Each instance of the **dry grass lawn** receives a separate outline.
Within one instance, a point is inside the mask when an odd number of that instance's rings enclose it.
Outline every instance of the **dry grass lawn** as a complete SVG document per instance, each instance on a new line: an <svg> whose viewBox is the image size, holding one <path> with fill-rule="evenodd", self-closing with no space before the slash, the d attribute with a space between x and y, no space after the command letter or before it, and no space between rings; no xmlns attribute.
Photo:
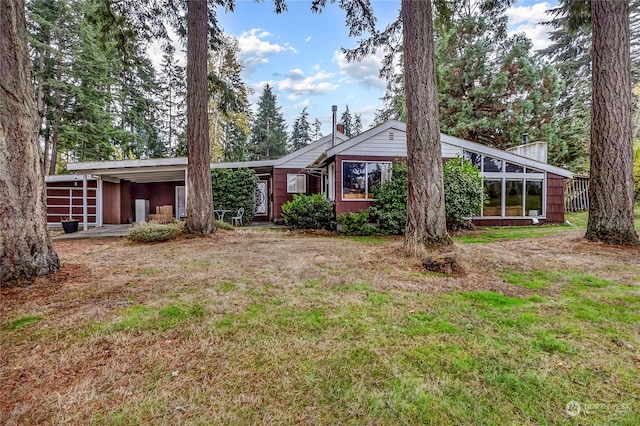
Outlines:
<svg viewBox="0 0 640 426"><path fill-rule="evenodd" d="M582 230L563 227L549 235L474 244L455 243L465 272L453 278L424 273L418 262L402 256L400 238L353 238L253 229L219 231L211 236L144 245L117 239L56 241L54 245L63 265L58 274L40 279L32 287L2 289L0 311L0 424L449 424L472 423L556 424L640 424L640 250L585 243ZM582 411L576 416L567 415L566 403L577 400Z"/></svg>

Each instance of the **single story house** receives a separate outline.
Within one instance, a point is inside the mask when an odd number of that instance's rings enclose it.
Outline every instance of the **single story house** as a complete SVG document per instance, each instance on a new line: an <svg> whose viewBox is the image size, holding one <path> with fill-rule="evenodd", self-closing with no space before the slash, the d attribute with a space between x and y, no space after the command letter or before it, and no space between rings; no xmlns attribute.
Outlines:
<svg viewBox="0 0 640 426"><path fill-rule="evenodd" d="M282 221L281 206L297 193L307 194L322 193L335 202L336 214L368 208L372 202L369 190L373 184L390 178L391 164L395 159L406 156L406 124L392 119L351 138L337 131L279 159L257 161L212 163L210 168L252 168L258 177L255 221ZM71 214L82 217L85 226L126 223L139 219L140 209L153 212L156 206L172 205L174 217L184 216L188 199L186 158L157 159L70 163L67 168L77 175L47 177L49 218L52 223L58 222L60 217ZM546 164L546 143L533 143L505 151L446 135L441 134L443 162L460 156L470 161L481 170L489 198L480 215L472 219L476 225L521 225L535 223L564 223L564 192L565 180L573 177L570 171Z"/></svg>

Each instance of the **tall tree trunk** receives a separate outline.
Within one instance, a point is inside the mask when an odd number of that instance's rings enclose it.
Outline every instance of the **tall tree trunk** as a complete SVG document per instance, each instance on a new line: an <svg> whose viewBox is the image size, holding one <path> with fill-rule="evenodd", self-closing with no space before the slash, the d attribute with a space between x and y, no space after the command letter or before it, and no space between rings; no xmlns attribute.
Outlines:
<svg viewBox="0 0 640 426"><path fill-rule="evenodd" d="M633 180L633 153L631 112L632 108L630 70L630 47L629 2L624 0L592 0L591 5L591 13L593 37L592 58L591 166L589 190L590 204L586 239L593 241L600 241L610 244L639 244L638 236L634 230L633 211L634 203Z"/></svg>
<svg viewBox="0 0 640 426"><path fill-rule="evenodd" d="M54 251L46 227L46 216L45 185L39 158L39 150L37 134L37 111L30 71L30 60L27 48L27 38L24 0L3 0L0 4L0 68L2 72L0 83L0 285L7 283L19 284L30 281L34 276L55 272L59 267L58 257Z"/></svg>
<svg viewBox="0 0 640 426"><path fill-rule="evenodd" d="M431 1L402 0L405 86L407 113L407 154L408 176L407 222L404 245L406 251L411 255L418 256L422 255L426 248L435 248L449 245L453 243L447 232L444 199L442 155L439 126L434 44Z"/></svg>
<svg viewBox="0 0 640 426"><path fill-rule="evenodd" d="M208 49L207 42L208 31L207 6L207 1L189 1L187 16L187 132L188 142L188 193L186 227L190 233L207 234L215 230L215 223L213 207L208 130L209 132L207 107L208 101L207 56Z"/></svg>

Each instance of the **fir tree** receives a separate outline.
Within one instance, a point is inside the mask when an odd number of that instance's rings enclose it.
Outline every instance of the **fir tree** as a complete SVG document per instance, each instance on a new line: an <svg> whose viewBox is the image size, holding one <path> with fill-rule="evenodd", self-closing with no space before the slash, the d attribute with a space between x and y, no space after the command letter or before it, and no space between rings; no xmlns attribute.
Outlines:
<svg viewBox="0 0 640 426"><path fill-rule="evenodd" d="M361 118L361 114L355 114L354 116L353 129L353 136L357 136L358 134L362 133L363 129Z"/></svg>
<svg viewBox="0 0 640 426"><path fill-rule="evenodd" d="M249 147L249 159L256 160L278 158L286 154L286 124L282 113L277 105L277 101L276 96L273 92L271 87L267 84L264 88L257 105L258 110L251 129L252 132Z"/></svg>
<svg viewBox="0 0 640 426"><path fill-rule="evenodd" d="M351 137L354 135L353 132L353 127L352 116L350 112L349 107L350 106L346 105L345 110L342 114L340 119L342 124L344 125L344 132L347 137Z"/></svg>
<svg viewBox="0 0 640 426"><path fill-rule="evenodd" d="M311 140L311 127L308 121L308 114L306 106L295 120L292 127L291 140L290 138L291 147L290 151L295 151L309 144Z"/></svg>

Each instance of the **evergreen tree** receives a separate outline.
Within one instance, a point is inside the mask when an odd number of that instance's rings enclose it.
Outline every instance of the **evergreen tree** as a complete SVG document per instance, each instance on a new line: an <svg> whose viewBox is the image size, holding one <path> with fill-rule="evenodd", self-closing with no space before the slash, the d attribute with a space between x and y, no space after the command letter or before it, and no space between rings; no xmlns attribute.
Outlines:
<svg viewBox="0 0 640 426"><path fill-rule="evenodd" d="M232 37L223 35L217 48L213 51L209 64L209 79L210 143L211 154L213 159L225 157L227 160L227 153L237 157L234 153L244 152L244 149L238 150L238 144L244 144L250 131L249 126L249 103L248 99L249 89L240 77L245 65L238 59L239 49L237 41ZM229 141L229 137L233 137L234 141Z"/></svg>
<svg viewBox="0 0 640 426"><path fill-rule="evenodd" d="M306 106L295 120L292 127L291 140L290 138L291 146L290 151L295 151L309 144L311 140L311 127L308 121L308 114Z"/></svg>
<svg viewBox="0 0 640 426"><path fill-rule="evenodd" d="M321 125L322 125L318 118L314 118L313 129L313 140L317 140L323 137L321 130Z"/></svg>
<svg viewBox="0 0 640 426"><path fill-rule="evenodd" d="M531 53L531 41L522 34L507 36L506 4L498 5L493 1L458 3L447 25L440 25L436 42L438 70L440 123L441 132L502 149L521 144L521 133L528 133L532 139L547 140L553 154L556 142L553 114L559 88L554 70L535 59Z"/></svg>
<svg viewBox="0 0 640 426"><path fill-rule="evenodd" d="M159 73L160 85L160 99L159 103L160 113L160 138L166 147L170 156L182 155L186 155L186 97L185 68L179 64L175 56L175 47L169 42L165 42L163 49L163 55Z"/></svg>
<svg viewBox="0 0 640 426"><path fill-rule="evenodd" d="M253 160L257 160L278 158L286 154L286 142L287 138L286 125L283 115L278 106L276 96L273 92L271 87L267 84L264 88L257 105L258 109L251 130L252 131L249 148L249 159Z"/></svg>
<svg viewBox="0 0 640 426"><path fill-rule="evenodd" d="M354 116L353 129L353 136L357 136L358 134L362 133L363 129L361 118L361 114L355 114Z"/></svg>
<svg viewBox="0 0 640 426"><path fill-rule="evenodd" d="M340 119L342 123L344 126L345 136L350 137L354 136L353 131L352 132L353 128L352 116L350 112L349 107L350 106L346 105L345 110L342 114Z"/></svg>

